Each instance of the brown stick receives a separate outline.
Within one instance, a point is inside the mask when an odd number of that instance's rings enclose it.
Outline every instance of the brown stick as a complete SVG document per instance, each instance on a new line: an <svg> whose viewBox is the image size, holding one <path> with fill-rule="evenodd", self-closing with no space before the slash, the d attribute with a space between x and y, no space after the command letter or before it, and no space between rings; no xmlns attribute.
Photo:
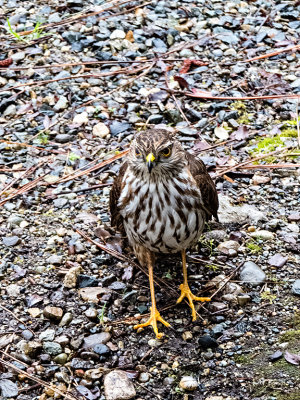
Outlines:
<svg viewBox="0 0 300 400"><path fill-rule="evenodd" d="M283 49L273 52L269 53L259 56L244 60L241 62L250 62L262 59L267 58L278 55L278 54L289 51L294 50L298 50L300 49L300 45L297 45L293 46Z"/></svg>
<svg viewBox="0 0 300 400"><path fill-rule="evenodd" d="M294 94L277 95L257 96L243 96L239 97L229 96L214 96L208 93L207 94L203 92L202 92L197 95L197 89L194 89L194 92L185 94L190 97L205 99L220 100L266 100L270 99L289 98L295 98L299 99L300 95Z"/></svg>

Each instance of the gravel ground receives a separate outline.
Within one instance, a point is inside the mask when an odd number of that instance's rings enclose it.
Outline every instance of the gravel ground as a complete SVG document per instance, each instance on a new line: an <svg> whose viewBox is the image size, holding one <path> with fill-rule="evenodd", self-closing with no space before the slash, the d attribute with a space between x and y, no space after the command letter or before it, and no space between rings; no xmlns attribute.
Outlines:
<svg viewBox="0 0 300 400"><path fill-rule="evenodd" d="M0 257L0 395L1 399L42 400L54 398L120 400L124 399L245 400L300 400L300 326L299 150L297 135L297 99L287 95L300 94L300 49L284 50L300 42L300 1L188 1L112 2L72 0L61 2L0 0ZM160 258L155 273L158 309L173 328L161 327L166 336L157 341L149 327L141 333L133 330L133 325L142 319L149 306L148 276L134 263L126 241L110 228L108 208L109 189L134 133L155 126L163 126L176 131L184 146L204 161L215 179L221 202L220 223L211 223L195 248L189 252L189 277L193 292L212 296L211 303L198 306L199 319L193 324L187 304L175 305L182 278L180 256ZM194 88L206 93L201 96L284 96L265 100L222 100L189 97ZM242 61L277 51L274 56L243 63ZM232 168L247 160L251 168ZM265 157L256 162L248 161L257 157Z"/></svg>

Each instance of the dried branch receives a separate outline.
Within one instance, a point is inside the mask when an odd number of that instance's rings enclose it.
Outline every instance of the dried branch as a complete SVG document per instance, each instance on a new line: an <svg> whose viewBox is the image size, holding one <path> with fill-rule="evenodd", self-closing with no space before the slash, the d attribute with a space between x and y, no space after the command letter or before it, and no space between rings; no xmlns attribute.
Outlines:
<svg viewBox="0 0 300 400"><path fill-rule="evenodd" d="M190 97L206 99L219 100L235 100L233 101L242 100L266 100L270 99L289 98L294 98L299 99L300 95L296 94L273 95L261 96L240 96L242 97L234 96L214 96L209 92L202 91L197 89L192 89L192 93L186 93L186 95Z"/></svg>
<svg viewBox="0 0 300 400"><path fill-rule="evenodd" d="M242 61L245 62L250 62L262 59L267 58L274 56L275 56L284 52L295 50L299 50L300 49L300 45L294 45L296 46L291 46L284 49L277 50L277 51L269 53L259 56L244 60Z"/></svg>

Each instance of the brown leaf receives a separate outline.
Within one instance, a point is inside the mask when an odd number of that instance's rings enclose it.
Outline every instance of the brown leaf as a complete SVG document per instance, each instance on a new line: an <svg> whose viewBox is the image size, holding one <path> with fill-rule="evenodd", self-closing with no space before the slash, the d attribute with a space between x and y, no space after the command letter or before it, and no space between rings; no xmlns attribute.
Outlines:
<svg viewBox="0 0 300 400"><path fill-rule="evenodd" d="M182 74L184 74L188 72L192 66L204 66L209 64L200 60L196 60L186 59L185 61L184 59L183 65L179 72Z"/></svg>
<svg viewBox="0 0 300 400"><path fill-rule="evenodd" d="M127 40L132 43L134 42L134 38L133 33L131 30L129 30L126 35L125 38Z"/></svg>
<svg viewBox="0 0 300 400"><path fill-rule="evenodd" d="M243 140L249 137L249 131L247 127L243 125L240 125L238 129L231 134L231 138L234 139L239 140Z"/></svg>
<svg viewBox="0 0 300 400"><path fill-rule="evenodd" d="M6 58L8 59L1 60L0 63L0 67L5 68L3 67L8 67L13 63L13 59L11 58Z"/></svg>
<svg viewBox="0 0 300 400"><path fill-rule="evenodd" d="M107 239L111 237L111 234L106 230L100 227L99 227L95 229L95 235L99 238L103 240L105 243L106 239Z"/></svg>
<svg viewBox="0 0 300 400"><path fill-rule="evenodd" d="M300 365L300 355L289 353L287 350L284 355L285 360L290 363L294 365Z"/></svg>
<svg viewBox="0 0 300 400"><path fill-rule="evenodd" d="M175 75L174 78L175 81L177 81L182 89L185 88L189 89L189 85L185 78L181 76L177 75Z"/></svg>

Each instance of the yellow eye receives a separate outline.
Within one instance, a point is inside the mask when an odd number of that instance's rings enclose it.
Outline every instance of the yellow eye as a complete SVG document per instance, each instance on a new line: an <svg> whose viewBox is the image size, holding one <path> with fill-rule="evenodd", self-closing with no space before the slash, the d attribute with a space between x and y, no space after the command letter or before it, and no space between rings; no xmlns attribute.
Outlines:
<svg viewBox="0 0 300 400"><path fill-rule="evenodd" d="M171 148L169 147L170 148L166 148L161 151L161 154L165 157L169 157L171 154Z"/></svg>
<svg viewBox="0 0 300 400"><path fill-rule="evenodd" d="M136 150L135 153L136 157L141 157L141 152L138 150Z"/></svg>

